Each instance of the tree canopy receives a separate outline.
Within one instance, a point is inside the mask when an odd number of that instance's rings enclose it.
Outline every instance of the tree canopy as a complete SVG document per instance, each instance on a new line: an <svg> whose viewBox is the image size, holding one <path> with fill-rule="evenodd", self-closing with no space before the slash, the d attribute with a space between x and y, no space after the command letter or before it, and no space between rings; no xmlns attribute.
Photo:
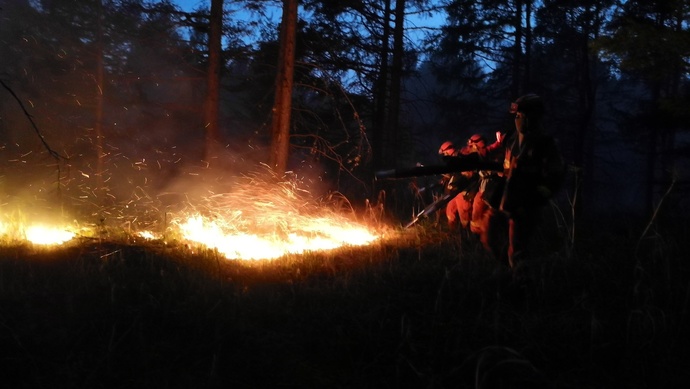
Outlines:
<svg viewBox="0 0 690 389"><path fill-rule="evenodd" d="M690 61L689 1L593 0L359 0L337 1L303 0L299 4L289 130L289 170L308 170L330 189L361 197L374 196L373 172L379 168L441 163L435 151L444 140L463 141L474 133L491 134L512 129L506 106L522 94L534 91L547 101L546 129L555 136L571 167L572 184L565 193L578 196L583 212L648 210L671 185L675 186L674 206L687 207L689 141ZM7 182L3 196L18 196L24 189L62 187L74 202L94 201L96 195L124 202L148 193L168 190L176 177L211 165L239 173L254 163L268 163L271 152L271 125L278 67L280 2L224 0L218 75L209 80L211 5L187 13L171 1L116 0L57 1L21 0L5 3L0 11L1 79L25 105L46 143L69 160L56 181L54 164L11 94L0 94L0 132L3 154L0 165ZM213 135L223 153L207 158L209 115L218 119ZM208 96L217 77L217 111L208 110ZM420 30L420 22L432 18L442 22ZM104 195L94 189L104 187Z"/></svg>

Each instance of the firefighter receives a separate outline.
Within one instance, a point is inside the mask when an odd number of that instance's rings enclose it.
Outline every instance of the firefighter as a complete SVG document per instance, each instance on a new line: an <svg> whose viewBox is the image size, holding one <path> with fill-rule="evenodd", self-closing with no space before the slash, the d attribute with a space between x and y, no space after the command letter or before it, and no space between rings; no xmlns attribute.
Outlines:
<svg viewBox="0 0 690 389"><path fill-rule="evenodd" d="M487 235L489 219L485 216L490 208L498 209L501 198L504 180L501 172L494 170L481 170L478 172L479 180L479 184L478 191L473 200L472 205L470 227L471 232L481 239L485 246L489 244ZM503 163L505 149L503 142L506 136L499 131L496 134L496 141L490 145L478 148L478 153L483 160Z"/></svg>
<svg viewBox="0 0 690 389"><path fill-rule="evenodd" d="M439 156L444 157L452 156L456 155L457 150L453 142L449 141L445 141L440 147L438 152Z"/></svg>
<svg viewBox="0 0 690 389"><path fill-rule="evenodd" d="M478 188L478 176L476 171L463 171L452 175L447 186L448 190L457 193L446 205L446 217L450 229L454 231L459 231L462 233L461 237L469 237L469 228L471 216L472 201ZM479 148L484 148L486 143L485 138L477 133L469 138L466 144L462 149L458 150L454 156L467 156L473 153L477 153Z"/></svg>
<svg viewBox="0 0 690 389"><path fill-rule="evenodd" d="M508 263L513 270L522 261L528 258L528 247L535 228L539 225L541 209L552 197L559 188L564 177L565 165L554 139L543 132L542 125L544 106L542 98L535 94L527 94L517 99L510 107L510 113L514 114L515 128L512 138L507 140L503 163L503 174L505 182L499 207L501 214L497 217L498 221L493 227L500 228L501 219L505 221L507 229L507 253L499 253L500 257L506 254Z"/></svg>
<svg viewBox="0 0 690 389"><path fill-rule="evenodd" d="M455 173L451 174L443 174L441 179L444 195L456 195L459 191L461 186L464 185L465 177L460 173ZM452 141L446 141L439 147L439 155L441 158L450 157L457 157L466 151L462 149L458 149ZM455 211L454 205L452 205L454 197L446 204L445 213L449 227L453 230L457 228L457 217Z"/></svg>
<svg viewBox="0 0 690 389"><path fill-rule="evenodd" d="M438 153L441 158L450 157L456 157L460 154L460 150L456 147L454 143L450 141L445 141L440 147ZM449 190L453 187L452 182L457 179L454 174L443 174L441 177L441 184L444 190L444 194L449 192Z"/></svg>

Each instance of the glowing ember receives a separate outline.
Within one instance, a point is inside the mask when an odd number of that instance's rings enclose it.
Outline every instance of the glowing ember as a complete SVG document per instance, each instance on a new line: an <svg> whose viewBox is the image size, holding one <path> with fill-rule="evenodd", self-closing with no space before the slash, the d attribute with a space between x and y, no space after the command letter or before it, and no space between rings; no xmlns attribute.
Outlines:
<svg viewBox="0 0 690 389"><path fill-rule="evenodd" d="M298 254L308 251L329 250L348 245L353 246L364 245L370 243L378 238L365 227L354 224L342 218L330 217L304 218L299 226L292 227L290 232L286 233L257 234L228 231L233 229L233 225L223 225L222 221L205 219L199 214L188 219L179 225L181 231L185 239L202 244L207 247L216 249L229 259L273 259L289 253Z"/></svg>
<svg viewBox="0 0 690 389"><path fill-rule="evenodd" d="M75 234L72 232L66 230L53 227L39 226L32 226L27 228L25 234L27 240L35 244L44 245L55 245L62 244L74 238Z"/></svg>
<svg viewBox="0 0 690 389"><path fill-rule="evenodd" d="M150 231L141 231L137 233L138 236L147 240L152 240L157 239L155 235Z"/></svg>

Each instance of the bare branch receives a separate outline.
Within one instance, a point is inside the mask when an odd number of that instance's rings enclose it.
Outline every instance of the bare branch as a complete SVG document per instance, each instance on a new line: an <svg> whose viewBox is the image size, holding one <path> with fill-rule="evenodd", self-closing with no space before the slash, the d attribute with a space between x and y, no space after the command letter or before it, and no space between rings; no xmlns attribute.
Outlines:
<svg viewBox="0 0 690 389"><path fill-rule="evenodd" d="M31 124L34 130L48 152L54 159L58 160L62 158L66 160L67 158L61 155L55 151L48 145L40 131L21 101L11 88L0 79L0 84L13 96L20 106L25 115Z"/></svg>

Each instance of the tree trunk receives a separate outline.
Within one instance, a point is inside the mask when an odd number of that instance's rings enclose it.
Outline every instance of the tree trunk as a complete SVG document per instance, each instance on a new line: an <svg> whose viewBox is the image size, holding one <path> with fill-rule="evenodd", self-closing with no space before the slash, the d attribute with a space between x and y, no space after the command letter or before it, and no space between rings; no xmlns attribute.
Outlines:
<svg viewBox="0 0 690 389"><path fill-rule="evenodd" d="M95 171L96 187L94 192L98 198L98 203L102 205L105 198L105 192L103 175L104 173L104 163L103 161L105 154L103 150L103 124L104 98L103 94L104 74L104 59L103 36L103 25L104 21L102 1L98 1L98 8L97 37L98 41L97 45L96 62L96 106L94 131L95 135L96 159L96 167Z"/></svg>
<svg viewBox="0 0 690 389"><path fill-rule="evenodd" d="M514 98L518 98L521 93L521 89L520 87L522 78L521 73L522 47L523 30L522 25L522 0L514 0L515 8L515 31L513 52L514 56L512 65L512 69L511 92Z"/></svg>
<svg viewBox="0 0 690 389"><path fill-rule="evenodd" d="M396 0L395 17L394 21L393 40L392 62L390 78L390 95L387 125L393 138L392 147L390 151L390 158L396 162L397 167L400 163L399 157L401 156L400 151L405 150L403 146L404 137L404 133L400 128L401 89L402 85L404 58L404 22L405 0Z"/></svg>
<svg viewBox="0 0 690 389"><path fill-rule="evenodd" d="M209 40L208 46L209 50L207 78L207 91L204 104L205 144L205 159L209 160L216 155L216 150L219 146L220 141L219 118L220 71L221 67L221 56L222 48L221 44L222 34L223 6L223 0L211 0Z"/></svg>
<svg viewBox="0 0 690 389"><path fill-rule="evenodd" d="M297 0L283 0L283 10L280 34L280 47L276 80L275 100L272 112L272 142L269 165L273 168L275 172L281 174L285 172L288 164L289 150L290 125L294 67L296 29L297 21Z"/></svg>
<svg viewBox="0 0 690 389"><path fill-rule="evenodd" d="M373 136L373 165L376 170L391 166L384 166L392 161L387 158L390 139L390 131L387 122L388 117L389 99L389 67L388 60L390 52L389 46L390 38L390 26L389 22L391 11L390 0L384 0L383 30L380 48L380 63L379 70L374 92Z"/></svg>
<svg viewBox="0 0 690 389"><path fill-rule="evenodd" d="M524 43L524 72L522 75L522 93L534 92L531 75L531 70L532 38L532 26L531 22L532 14L532 0L525 0L525 27L523 33L525 38Z"/></svg>

